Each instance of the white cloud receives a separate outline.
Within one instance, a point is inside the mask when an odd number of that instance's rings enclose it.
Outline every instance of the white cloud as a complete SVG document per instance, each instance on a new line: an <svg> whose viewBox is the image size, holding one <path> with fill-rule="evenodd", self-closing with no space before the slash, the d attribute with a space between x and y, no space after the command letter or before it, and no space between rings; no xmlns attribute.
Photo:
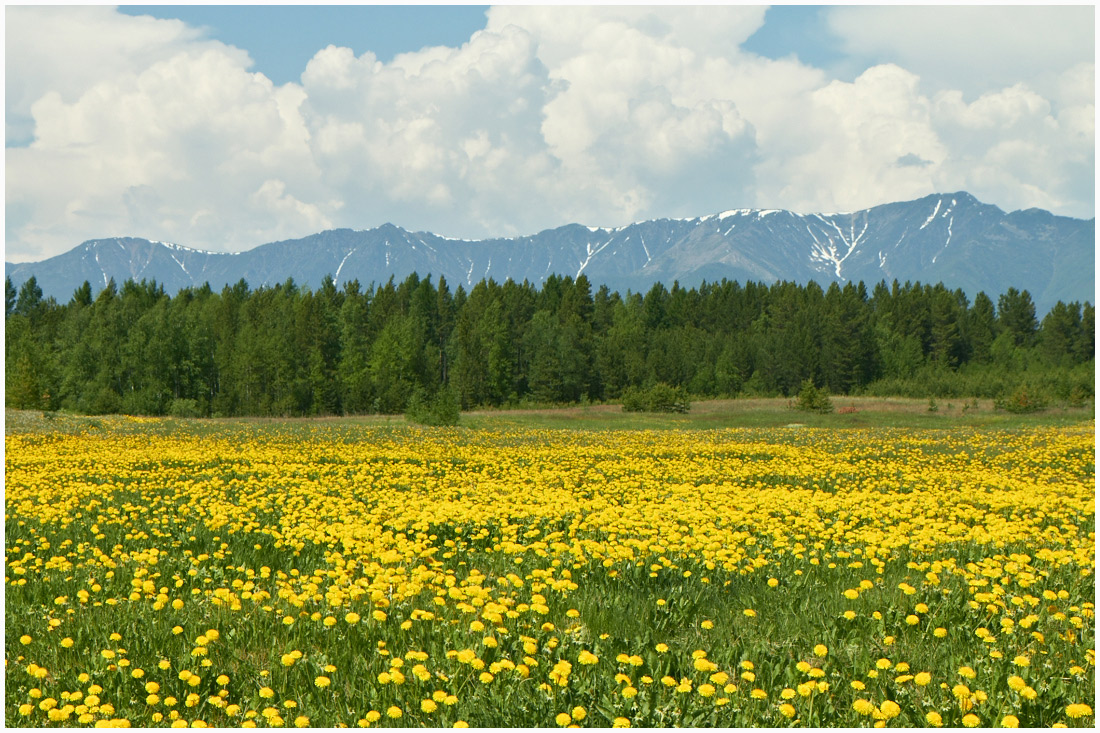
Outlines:
<svg viewBox="0 0 1100 733"><path fill-rule="evenodd" d="M986 93L968 105L956 90L940 92L935 99L935 126L938 134L950 147L952 153L939 170L939 180L951 181L953 188L966 189L981 199L993 201L1005 209L1039 207L1055 211L1076 211L1091 217L1091 202L1083 197L1093 192L1094 112L1092 103L1068 106L1055 113L1051 102L1021 83L995 92Z"/></svg>
<svg viewBox="0 0 1100 733"><path fill-rule="evenodd" d="M181 23L124 16L109 8L8 8L9 128L34 134L30 146L7 149L7 260L35 259L60 253L91 237L132 234L216 250L237 250L334 226L365 227L388 221L451 236L478 237L528 233L567 222L617 225L644 218L692 216L745 205L808 211L850 210L939 191L967 190L1004 208L1042 206L1063 214L1091 216L1094 185L1094 65L1080 47L1083 31L1063 27L1077 10L1002 17L1004 8L939 8L942 27L933 34L928 9L836 8L829 17L857 60L887 53L878 33L897 41L891 62L864 67L847 82L790 58L774 61L738 49L765 20L761 7L504 7L490 10L486 27L457 48L437 47L400 55L388 63L335 46L317 50L297 84L273 85L240 50L207 39ZM1054 35L1029 41L1012 25L1021 18ZM972 89L989 65L1001 64L989 82Z"/></svg>
<svg viewBox="0 0 1100 733"><path fill-rule="evenodd" d="M7 203L20 215L8 224L9 252L35 249L55 254L91 237L131 234L222 249L249 248L273 236L302 233L331 221L316 208L282 207L274 218L268 209L251 218L242 209L246 198L273 177L290 182L315 197L317 173L307 143L309 135L297 110L303 93L292 85L276 89L266 77L246 71L240 53L198 43L136 72L124 72L95 84L70 103L57 91L48 91L31 106L36 134L31 146L6 150Z"/></svg>
<svg viewBox="0 0 1100 733"><path fill-rule="evenodd" d="M969 98L1023 81L1048 96L1062 71L1094 57L1095 8L1088 6L1010 6L890 5L886 6L837 6L826 11L829 29L841 38L845 50L856 60L869 59L894 62L920 76L926 90L959 89Z"/></svg>
<svg viewBox="0 0 1100 733"><path fill-rule="evenodd" d="M896 66L884 65L870 68L851 83L834 81L796 100L787 111L791 118L800 120L798 133L785 143L783 155L766 155L760 169L761 197L784 201L787 207L801 211L849 211L889 201L919 197L933 191L932 174L948 153L931 127L929 102L917 92L918 77ZM903 161L926 161L927 165L905 165Z"/></svg>
<svg viewBox="0 0 1100 733"><path fill-rule="evenodd" d="M183 21L124 16L107 6L13 6L5 7L5 50L7 67L5 97L7 137L8 142L28 140L32 132L31 106L47 90L56 92L63 101L73 103L100 81L127 74L169 58L184 48L217 47L236 55L242 64L247 64L247 55L216 42L203 40L199 30L189 27Z"/></svg>

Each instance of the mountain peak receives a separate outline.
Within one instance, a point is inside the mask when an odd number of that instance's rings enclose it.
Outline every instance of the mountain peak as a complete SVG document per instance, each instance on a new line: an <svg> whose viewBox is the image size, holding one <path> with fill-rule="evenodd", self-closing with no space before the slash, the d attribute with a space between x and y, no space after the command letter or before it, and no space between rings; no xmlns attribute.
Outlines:
<svg viewBox="0 0 1100 733"><path fill-rule="evenodd" d="M1010 286L1030 290L1038 308L1047 308L1056 301L1091 300L1094 289L1094 222L1058 217L1036 208L1007 214L964 191L931 194L913 201L887 204L849 213L802 215L779 209L735 208L696 218L650 220L613 228L568 224L527 236L470 241L410 231L389 222L368 230L335 229L234 254L206 252L177 244L126 237L89 240L68 253L37 263L6 264L7 273L17 287L33 274L46 294L65 300L86 280L98 291L111 279L156 279L169 293L208 282L216 288L245 279L252 287L283 282L289 275L304 285L319 287L324 276L333 275L338 284L355 279L364 284L430 273L470 287L483 279L541 282L551 274L580 276L622 292L647 290L656 282L692 285L708 280L820 282L941 281L972 296L981 291L1000 294Z"/></svg>

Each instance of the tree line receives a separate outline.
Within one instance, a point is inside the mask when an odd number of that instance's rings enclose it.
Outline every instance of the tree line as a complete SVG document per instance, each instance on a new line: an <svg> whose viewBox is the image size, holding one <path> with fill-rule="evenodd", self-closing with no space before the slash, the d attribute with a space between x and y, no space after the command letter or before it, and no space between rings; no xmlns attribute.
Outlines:
<svg viewBox="0 0 1100 733"><path fill-rule="evenodd" d="M628 390L663 384L685 389L695 397L796 394L806 380L833 394L998 397L1026 382L1056 399L1078 402L1093 399L1094 309L1090 303L1057 303L1040 321L1029 293L1011 288L994 300L980 292L971 303L962 291L918 282L832 285L720 281L689 288L656 284L645 294L594 289L586 277L551 276L541 285L483 280L467 290L413 274L402 281L364 287L354 280L338 289L329 277L316 291L292 281L251 289L244 280L216 292L208 284L169 295L156 281L110 283L94 297L86 281L64 305L44 296L33 277L17 290L6 281L6 402L9 407L101 413L200 415L324 415L403 412L410 403L449 390L463 407L616 401Z"/></svg>

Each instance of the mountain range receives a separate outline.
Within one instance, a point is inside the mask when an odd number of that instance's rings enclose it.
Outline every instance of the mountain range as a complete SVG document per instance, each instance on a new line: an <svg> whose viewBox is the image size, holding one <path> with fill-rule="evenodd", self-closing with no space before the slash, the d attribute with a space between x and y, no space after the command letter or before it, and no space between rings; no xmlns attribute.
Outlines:
<svg viewBox="0 0 1100 733"><path fill-rule="evenodd" d="M825 287L832 282L922 281L961 289L971 298L981 290L995 299L1010 287L1029 290L1041 316L1057 301L1093 301L1095 292L1095 219L1079 220L1032 208L1008 213L963 191L886 204L851 213L798 214L784 210L736 209L690 219L658 219L611 229L570 224L528 236L475 241L454 239L386 224L369 230L335 229L298 239L268 243L240 253L216 253L131 236L90 240L63 254L35 263L6 263L6 274L17 288L33 275L45 294L65 303L86 279L96 293L111 280L157 280L169 293L208 282L215 290L244 278L252 288L284 282L290 276L298 283L317 288L327 275L339 285L356 278L364 286L411 274L444 276L452 289L459 285L468 289L484 278L542 283L551 273L576 277L583 273L596 285L605 284L614 290L644 292L657 282L690 286L721 280L817 282Z"/></svg>

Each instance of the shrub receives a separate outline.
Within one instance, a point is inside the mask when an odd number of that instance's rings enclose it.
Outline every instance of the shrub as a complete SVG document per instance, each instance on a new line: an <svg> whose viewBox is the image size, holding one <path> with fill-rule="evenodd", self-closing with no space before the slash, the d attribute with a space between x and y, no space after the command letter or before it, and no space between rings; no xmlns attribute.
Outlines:
<svg viewBox="0 0 1100 733"><path fill-rule="evenodd" d="M999 397L995 401L995 408L1018 414L1034 412L1046 407L1048 403L1046 396L1040 391L1023 384L1006 396Z"/></svg>
<svg viewBox="0 0 1100 733"><path fill-rule="evenodd" d="M833 411L833 405L826 392L815 387L812 381L807 379L803 381L797 400L794 405L796 409L815 412L828 413Z"/></svg>
<svg viewBox="0 0 1100 733"><path fill-rule="evenodd" d="M424 392L419 389L415 391L409 401L406 411L406 418L412 422L422 425L435 426L453 426L458 424L460 415L460 407L458 398L450 388L444 387L437 391L430 400L426 398Z"/></svg>
<svg viewBox="0 0 1100 733"><path fill-rule="evenodd" d="M622 406L624 411L631 412L642 412L685 413L690 410L690 400L684 387L673 387L664 383L658 383L648 388L628 387L622 394Z"/></svg>
<svg viewBox="0 0 1100 733"><path fill-rule="evenodd" d="M175 398L170 401L167 412L169 416L181 418L197 418L202 416L202 412L197 401L194 399Z"/></svg>

